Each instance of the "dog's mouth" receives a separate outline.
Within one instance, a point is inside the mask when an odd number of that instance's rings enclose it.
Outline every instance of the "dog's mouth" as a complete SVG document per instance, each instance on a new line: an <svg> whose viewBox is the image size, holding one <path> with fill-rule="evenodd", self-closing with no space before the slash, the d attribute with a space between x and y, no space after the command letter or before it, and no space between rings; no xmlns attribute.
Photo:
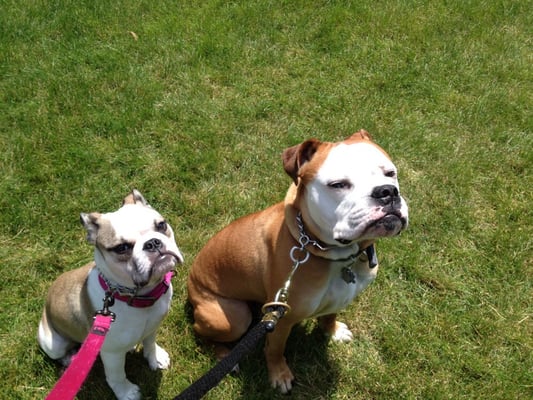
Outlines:
<svg viewBox="0 0 533 400"><path fill-rule="evenodd" d="M159 255L154 261L152 265L152 269L163 270L167 269L168 265L172 265L171 269L176 265L182 263L182 258L174 252L168 251L158 251Z"/></svg>
<svg viewBox="0 0 533 400"><path fill-rule="evenodd" d="M151 258L150 267L145 273L139 273L141 269L139 264L134 263L136 272L138 272L134 278L134 281L137 287L142 287L159 280L167 273L175 270L175 268L178 264L182 264L183 260L181 256L171 251L157 249Z"/></svg>
<svg viewBox="0 0 533 400"><path fill-rule="evenodd" d="M381 218L374 221L367 226L367 231L372 230L382 234L379 236L392 236L398 234L406 227L407 223L407 219L397 210L393 210Z"/></svg>
<svg viewBox="0 0 533 400"><path fill-rule="evenodd" d="M399 234L407 225L407 218L398 210L393 210L389 211L381 217L371 221L363 228L359 232L355 237L337 237L336 241L342 245L349 245L355 241L363 237L368 238L373 238L393 236Z"/></svg>

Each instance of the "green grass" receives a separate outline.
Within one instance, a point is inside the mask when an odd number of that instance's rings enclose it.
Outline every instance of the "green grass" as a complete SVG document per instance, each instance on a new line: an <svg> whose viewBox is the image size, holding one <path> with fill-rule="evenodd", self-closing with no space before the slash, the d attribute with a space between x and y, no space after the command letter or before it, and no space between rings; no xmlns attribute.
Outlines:
<svg viewBox="0 0 533 400"><path fill-rule="evenodd" d="M42 399L57 380L59 371L37 348L36 331L47 287L63 271L84 265L93 253L77 220L80 212L115 210L128 190L135 187L172 223L187 263L174 280L175 295L172 310L161 329L159 340L172 356L172 369L154 374L137 354L129 358L127 371L148 399L171 399L214 364L212 356L195 341L186 304L185 277L195 255L208 238L233 219L281 200L291 180L283 172L279 158L283 149L311 137L336 141L363 127L391 154L399 168L402 190L410 205L411 226L401 237L379 242L381 269L377 281L341 315L355 333L356 340L348 345L326 344L312 320L296 329L289 341L287 357L298 379L292 399L520 399L533 397L532 315L533 229L532 1L315 1L179 2L173 1L101 2L2 0L0 4L0 294L0 399ZM206 397L210 399L264 399L279 398L269 387L260 348L241 362L241 375L227 378ZM96 365L78 399L113 399L105 383L101 364Z"/></svg>

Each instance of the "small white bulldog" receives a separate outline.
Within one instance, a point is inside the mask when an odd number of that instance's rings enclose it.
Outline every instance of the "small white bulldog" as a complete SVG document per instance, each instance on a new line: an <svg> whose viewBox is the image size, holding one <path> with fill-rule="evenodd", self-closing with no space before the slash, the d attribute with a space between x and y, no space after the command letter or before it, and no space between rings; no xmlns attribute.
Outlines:
<svg viewBox="0 0 533 400"><path fill-rule="evenodd" d="M373 243L379 238L396 235L406 228L408 221L408 208L400 193L397 177L397 169L385 151L372 141L368 132L361 130L345 140L337 143L323 142L312 139L285 150L283 156L284 169L293 180L284 201L259 212L238 219L211 238L195 259L189 275L188 286L189 299L194 309L194 328L198 335L214 342L227 343L237 340L246 332L252 320L249 302L265 303L275 301L278 290L283 287L295 263L290 254L296 253L301 264L292 277L288 293L288 303L291 309L279 322L273 332L267 335L265 354L271 384L285 393L291 390L294 377L286 362L284 355L286 341L293 326L304 319L317 317L323 330L336 341L352 341L352 334L346 324L336 320L336 314L346 306L375 279L378 269ZM228 353L227 348L219 344L216 349L219 358Z"/></svg>
<svg viewBox="0 0 533 400"><path fill-rule="evenodd" d="M175 242L173 230L161 215L149 205L139 191L134 191L123 200L123 206L117 211L103 214L99 213L81 214L80 219L86 230L88 241L95 246L94 261L83 267L62 274L50 287L38 331L38 342L49 357L67 365L77 345L84 341L92 325L94 313L102 308L106 292L114 297L114 304L110 310L117 315L106 337L100 353L107 381L118 399L136 400L141 398L140 388L128 380L125 373L125 355L139 343L143 344L143 353L151 369L167 369L171 361L167 352L156 344L156 330L169 310L172 294L170 275L177 265L183 263L183 258Z"/></svg>

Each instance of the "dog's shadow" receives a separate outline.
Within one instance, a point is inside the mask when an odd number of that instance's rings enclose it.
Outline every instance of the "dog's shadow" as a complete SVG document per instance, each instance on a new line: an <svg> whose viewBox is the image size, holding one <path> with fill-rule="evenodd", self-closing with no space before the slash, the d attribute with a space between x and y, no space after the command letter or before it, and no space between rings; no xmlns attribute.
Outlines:
<svg viewBox="0 0 533 400"><path fill-rule="evenodd" d="M328 398L330 393L334 393L339 374L339 369L336 363L328 355L328 346L329 340L317 325L316 320L309 320L293 327L287 342L285 354L288 364L296 378L290 396L292 400L298 399L307 400L311 398ZM266 339L261 339L254 350L242 358L239 363L239 372L225 377L218 385L224 385L224 379L236 379L242 388L240 397L235 399L248 400L270 400L275 398L286 399L288 395L282 395L278 389L274 389L270 386L265 359L263 351ZM260 322L261 317L259 305L250 304L254 315L252 326ZM184 312L190 324L194 322L192 306L187 301L184 307ZM197 344L207 352L213 349L197 337Z"/></svg>
<svg viewBox="0 0 533 400"><path fill-rule="evenodd" d="M143 356L142 352L137 351L126 354L126 373L129 380L139 386L144 399L158 399L158 390L162 377L162 373L160 370L152 371ZM88 376L76 396L77 400L92 400L96 399L103 400L116 400L115 395L106 382L104 368L102 362L98 356ZM65 367L61 367L58 363L48 358L50 363L54 363L58 371L58 381L65 370Z"/></svg>
<svg viewBox="0 0 533 400"><path fill-rule="evenodd" d="M287 342L285 354L287 362L295 377L290 395L291 399L328 398L330 393L334 393L339 374L339 370L334 360L328 357L328 339L315 323L308 321L293 328ZM263 354L264 340L262 340L256 349L241 360L239 376L234 377L241 381L242 388L240 400L257 400L279 398L288 398L281 394L278 389L274 389L270 386L265 359Z"/></svg>

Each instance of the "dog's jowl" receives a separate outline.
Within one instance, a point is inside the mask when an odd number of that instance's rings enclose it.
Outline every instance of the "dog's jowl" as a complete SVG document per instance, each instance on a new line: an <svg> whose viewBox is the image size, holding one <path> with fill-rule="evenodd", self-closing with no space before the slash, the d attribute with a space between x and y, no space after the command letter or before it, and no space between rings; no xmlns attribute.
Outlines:
<svg viewBox="0 0 533 400"><path fill-rule="evenodd" d="M277 292L284 284L292 268L290 252L304 234L311 239L306 249L310 254L309 260L296 269L289 290L289 303L291 310L267 337L265 355L271 384L285 393L292 389L293 375L284 358L286 340L293 326L306 318L318 317L319 325L333 340L346 342L352 340L352 334L347 325L336 320L336 313L345 307L375 279L378 269L373 243L379 238L396 235L406 228L408 221L408 208L400 193L396 168L387 153L372 141L369 134L362 130L343 141L335 143L323 142L312 139L285 150L282 157L284 169L293 180L284 201L259 212L238 219L211 238L195 259L189 275L188 286L189 299L194 309L194 328L198 335L217 344L216 350L219 357L223 357L229 350L222 344L236 341L247 331L252 319L249 302L265 303L273 301Z"/></svg>
<svg viewBox="0 0 533 400"><path fill-rule="evenodd" d="M163 369L169 366L170 360L167 352L156 344L156 330L169 310L172 294L172 287L169 281L170 273L184 260L176 244L172 228L158 212L150 206L138 191L134 191L124 199L122 207L114 212L81 214L81 221L87 232L87 239L94 247L94 261L84 267L64 273L50 287L38 332L38 340L41 347L50 357L68 365L73 351L86 337L91 327L95 311L102 309L105 292L112 293L115 300L111 309L116 315L100 353L105 371L106 380L118 399L141 399L139 387L128 380L124 371L126 353L142 343L144 356L152 369Z"/></svg>

